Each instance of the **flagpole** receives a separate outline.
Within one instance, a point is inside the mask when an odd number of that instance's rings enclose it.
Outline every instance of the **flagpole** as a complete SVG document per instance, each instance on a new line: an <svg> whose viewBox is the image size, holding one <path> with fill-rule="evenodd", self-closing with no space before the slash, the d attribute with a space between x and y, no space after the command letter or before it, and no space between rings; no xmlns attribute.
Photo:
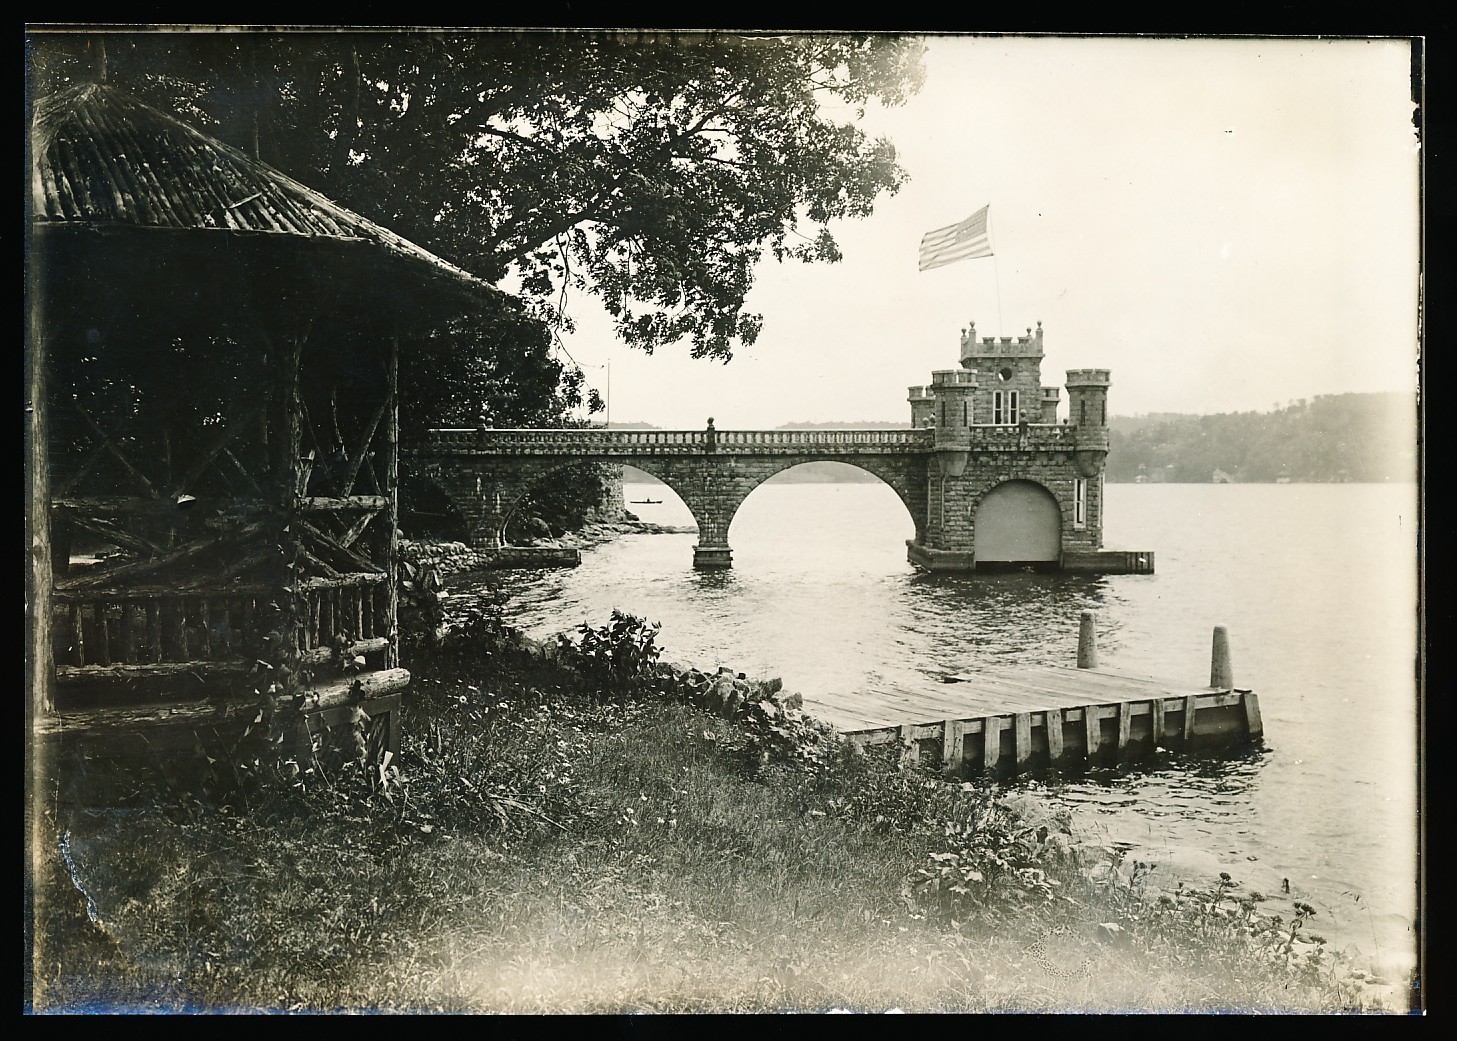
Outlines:
<svg viewBox="0 0 1457 1041"><path fill-rule="evenodd" d="M994 287L997 305L997 331L1000 336L1002 323L999 270L995 265L995 251L991 248L989 203L964 221L927 232L921 239L918 269L924 271L961 260L991 256L994 260Z"/></svg>
<svg viewBox="0 0 1457 1041"><path fill-rule="evenodd" d="M997 306L997 316L998 320L997 333L999 338L1003 335L999 277L999 268L997 252L992 241L991 230L992 226L988 208L987 233L988 247L990 248L993 261L994 279L994 284Z"/></svg>

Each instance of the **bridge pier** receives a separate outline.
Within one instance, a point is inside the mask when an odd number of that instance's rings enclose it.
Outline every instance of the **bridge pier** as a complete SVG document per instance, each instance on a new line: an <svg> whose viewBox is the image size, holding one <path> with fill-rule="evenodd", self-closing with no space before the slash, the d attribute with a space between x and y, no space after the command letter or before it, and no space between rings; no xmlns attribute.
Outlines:
<svg viewBox="0 0 1457 1041"><path fill-rule="evenodd" d="M727 544L719 545L705 545L699 544L694 547L693 566L698 569L708 570L727 569L732 568L731 549Z"/></svg>
<svg viewBox="0 0 1457 1041"><path fill-rule="evenodd" d="M479 550L499 550L505 545L499 528L483 526L471 531L468 540L469 547Z"/></svg>

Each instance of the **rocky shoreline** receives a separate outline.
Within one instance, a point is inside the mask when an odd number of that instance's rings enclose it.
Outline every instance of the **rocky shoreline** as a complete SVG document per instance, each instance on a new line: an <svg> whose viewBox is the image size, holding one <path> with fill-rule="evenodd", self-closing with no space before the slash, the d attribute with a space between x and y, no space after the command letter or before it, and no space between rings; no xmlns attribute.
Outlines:
<svg viewBox="0 0 1457 1041"><path fill-rule="evenodd" d="M573 566L577 561L575 552L608 542L625 534L675 534L696 533L696 528L652 523L636 520L590 522L576 531L557 537L545 537L531 540L523 545L494 550L473 548L464 543L432 540L402 540L400 544L402 559L416 569L433 571L442 578L455 573L521 566Z"/></svg>

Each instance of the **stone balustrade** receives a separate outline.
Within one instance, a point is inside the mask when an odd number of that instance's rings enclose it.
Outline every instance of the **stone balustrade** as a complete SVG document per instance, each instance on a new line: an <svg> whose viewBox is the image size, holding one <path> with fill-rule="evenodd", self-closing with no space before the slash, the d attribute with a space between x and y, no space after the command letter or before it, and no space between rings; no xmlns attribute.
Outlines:
<svg viewBox="0 0 1457 1041"><path fill-rule="evenodd" d="M431 430L425 440L406 452L418 454L559 454L577 452L584 454L621 456L744 451L754 453L831 448L837 452L930 451L933 439L927 429L725 430L616 430L561 428L486 429L444 428Z"/></svg>

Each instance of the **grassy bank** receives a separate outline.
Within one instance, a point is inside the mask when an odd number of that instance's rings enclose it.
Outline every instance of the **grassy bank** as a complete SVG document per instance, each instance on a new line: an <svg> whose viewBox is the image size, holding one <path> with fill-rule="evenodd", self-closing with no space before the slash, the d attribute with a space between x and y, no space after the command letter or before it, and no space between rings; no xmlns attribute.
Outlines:
<svg viewBox="0 0 1457 1041"><path fill-rule="evenodd" d="M138 763L111 764L105 796L49 812L38 896L35 1009L553 1012L906 1010L911 1011L1330 1011L1380 1008L1370 987L1324 951L1306 908L1231 899L1228 880L1154 899L1141 891L1138 871L1113 871L1115 856L1081 849L1063 821L981 783L949 782L837 743L779 692L718 677L663 679L650 631L628 625L581 634L551 662L520 653L487 622L478 622L457 641L415 661L415 689L400 759L381 769L319 759L245 789L162 783Z"/></svg>

